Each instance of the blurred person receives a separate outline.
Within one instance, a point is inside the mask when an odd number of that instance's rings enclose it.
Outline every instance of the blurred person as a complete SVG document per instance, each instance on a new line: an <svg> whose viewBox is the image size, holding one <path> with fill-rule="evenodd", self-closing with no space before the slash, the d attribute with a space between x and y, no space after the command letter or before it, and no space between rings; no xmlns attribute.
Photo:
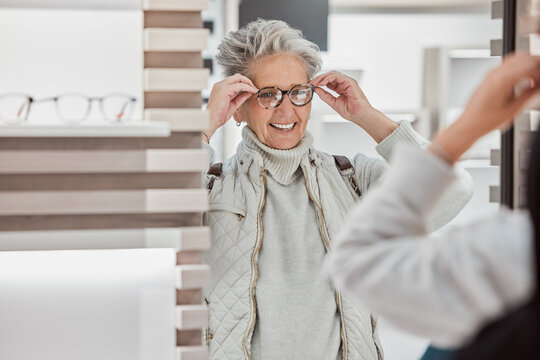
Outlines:
<svg viewBox="0 0 540 360"><path fill-rule="evenodd" d="M398 144L408 144L419 149L430 145L407 122L395 123L371 105L355 80L335 71L316 76L322 66L318 47L282 21L258 20L228 34L219 46L217 58L227 77L214 85L209 99L210 125L202 138L209 142L215 131L233 117L237 124L246 123L235 155L222 164L213 164L205 177L205 184L210 189L207 222L211 230L212 247L205 254L205 261L211 266L212 278L204 293L209 310L209 326L206 337L211 359L330 359L367 360L383 358L374 320L367 308L354 305L335 288L322 269L325 256L339 230L345 215L382 175ZM363 128L378 143L376 149L383 159L368 158L361 153L350 159L320 152L313 147L313 138L306 130L314 94L330 105L339 115ZM450 221L470 199L472 188L471 178L461 169L457 181L439 208L433 212L430 223L433 229ZM337 98L322 88L326 87L339 94ZM413 185L403 182L403 188Z"/></svg>
<svg viewBox="0 0 540 360"><path fill-rule="evenodd" d="M532 97L540 92L540 57L519 53L505 57L501 66L491 71L473 95L460 118L437 136L428 150L406 146L400 147L384 180L363 199L350 215L335 243L326 265L339 289L363 306L397 326L415 334L432 340L433 344L442 348L458 348L469 343L466 348L452 355L452 359L535 359L540 357L540 332L539 299L537 293L539 249L540 219L540 138L537 134L530 161L527 198L529 210L512 211L504 207L495 215L453 228L437 235L428 234L426 220L457 177L453 165L479 138L498 128L507 126ZM528 81L530 86L515 96L514 88ZM487 324L495 321L474 340L474 335Z"/></svg>

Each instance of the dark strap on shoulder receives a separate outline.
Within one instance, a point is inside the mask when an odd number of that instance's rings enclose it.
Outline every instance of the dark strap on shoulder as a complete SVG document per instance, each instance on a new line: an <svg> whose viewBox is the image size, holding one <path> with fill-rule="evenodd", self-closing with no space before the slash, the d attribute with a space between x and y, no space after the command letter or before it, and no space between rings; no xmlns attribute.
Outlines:
<svg viewBox="0 0 540 360"><path fill-rule="evenodd" d="M347 176L350 183L354 191L359 198L362 196L361 192L359 188L356 180L354 176L353 177L354 172L354 168L350 161L346 156L338 155L333 155L335 162L336 165L341 174L345 176L343 172L349 169L352 169L352 172Z"/></svg>
<svg viewBox="0 0 540 360"><path fill-rule="evenodd" d="M353 167L351 163L347 157L345 156L337 155L333 155L336 165L340 171L344 171L348 169Z"/></svg>
<svg viewBox="0 0 540 360"><path fill-rule="evenodd" d="M212 176L220 177L222 174L223 163L219 162L220 163L215 163L210 166L208 172L209 175L214 175Z"/></svg>
<svg viewBox="0 0 540 360"><path fill-rule="evenodd" d="M209 167L208 174L213 176L210 180L208 184L208 190L212 190L214 183L216 178L218 178L222 175L223 169L223 163L220 162L218 163L213 164Z"/></svg>

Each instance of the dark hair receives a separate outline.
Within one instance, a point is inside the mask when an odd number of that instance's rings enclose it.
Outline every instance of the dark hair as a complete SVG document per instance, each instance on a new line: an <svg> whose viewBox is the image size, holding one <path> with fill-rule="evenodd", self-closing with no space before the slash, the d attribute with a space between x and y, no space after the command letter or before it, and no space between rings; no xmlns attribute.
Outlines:
<svg viewBox="0 0 540 360"><path fill-rule="evenodd" d="M527 179L527 203L533 223L536 266L535 265L536 285L537 291L533 297L527 304L485 327L478 335L474 341L453 355L452 360L483 360L536 359L540 358L540 296L538 290L540 286L540 131L535 137L532 148Z"/></svg>

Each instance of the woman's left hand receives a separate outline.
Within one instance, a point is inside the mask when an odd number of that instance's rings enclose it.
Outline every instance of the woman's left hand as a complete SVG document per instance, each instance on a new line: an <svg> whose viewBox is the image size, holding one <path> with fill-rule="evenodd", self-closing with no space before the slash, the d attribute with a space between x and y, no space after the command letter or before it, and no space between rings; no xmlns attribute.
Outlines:
<svg viewBox="0 0 540 360"><path fill-rule="evenodd" d="M311 85L316 86L315 93L326 103L330 106L342 117L362 127L371 136L378 142L380 142L394 131L399 126L379 111L374 109L363 92L360 88L356 80L336 71L332 71L317 76L310 81ZM324 86L337 93L339 97L334 97L331 93L321 88Z"/></svg>

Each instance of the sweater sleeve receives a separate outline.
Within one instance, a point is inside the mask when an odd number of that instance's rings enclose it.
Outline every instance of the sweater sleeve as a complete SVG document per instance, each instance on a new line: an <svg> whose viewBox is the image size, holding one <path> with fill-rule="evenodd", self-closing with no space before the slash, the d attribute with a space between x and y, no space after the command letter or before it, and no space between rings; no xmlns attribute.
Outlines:
<svg viewBox="0 0 540 360"><path fill-rule="evenodd" d="M214 163L215 154L215 150L213 149L211 145L203 141L202 140L202 144L201 148L206 151L208 152L208 165L210 165Z"/></svg>
<svg viewBox="0 0 540 360"><path fill-rule="evenodd" d="M531 223L527 215L504 210L494 216L463 227L448 229L441 235L427 235L427 217L457 177L452 168L428 152L404 146L399 150L385 179L360 202L350 215L341 233L334 241L333 251L328 256L326 265L337 286L352 298L395 325L418 335L429 338L437 345L449 348L462 344L485 322L497 316L501 311L527 301L533 290L531 247L532 235Z"/></svg>
<svg viewBox="0 0 540 360"><path fill-rule="evenodd" d="M369 158L362 154L356 155L354 159L356 174L357 180L362 193L366 192L381 179L398 147L405 144L418 149L428 148L430 142L415 132L407 121L402 121L396 130L375 147L377 151L385 160ZM447 190L443 198L430 214L428 220L428 229L432 231L440 228L452 220L463 208L470 200L472 196L473 186L472 178L466 170L458 165L454 167L457 180ZM404 186L408 186L404 181Z"/></svg>

